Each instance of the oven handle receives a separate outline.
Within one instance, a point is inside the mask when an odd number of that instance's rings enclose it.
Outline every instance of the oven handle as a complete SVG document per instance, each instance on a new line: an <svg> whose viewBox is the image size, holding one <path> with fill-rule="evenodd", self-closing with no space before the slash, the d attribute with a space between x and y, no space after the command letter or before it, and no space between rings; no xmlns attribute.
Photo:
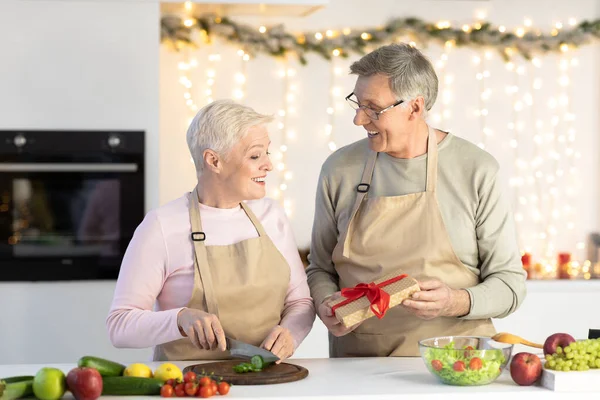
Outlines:
<svg viewBox="0 0 600 400"><path fill-rule="evenodd" d="M115 163L111 164L107 163L0 163L0 172L34 172L38 173L51 172L138 172L138 165L134 163Z"/></svg>

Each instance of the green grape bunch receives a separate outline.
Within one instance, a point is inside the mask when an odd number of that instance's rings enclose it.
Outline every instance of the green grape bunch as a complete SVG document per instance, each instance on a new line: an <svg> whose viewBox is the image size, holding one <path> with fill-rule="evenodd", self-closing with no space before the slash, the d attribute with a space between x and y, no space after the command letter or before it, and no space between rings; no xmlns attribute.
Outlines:
<svg viewBox="0 0 600 400"><path fill-rule="evenodd" d="M562 371L585 371L591 369L600 369L600 338L598 339L589 339L573 342L564 348L560 347L556 347L556 353L552 354L545 355L546 360L544 368L551 370Z"/></svg>

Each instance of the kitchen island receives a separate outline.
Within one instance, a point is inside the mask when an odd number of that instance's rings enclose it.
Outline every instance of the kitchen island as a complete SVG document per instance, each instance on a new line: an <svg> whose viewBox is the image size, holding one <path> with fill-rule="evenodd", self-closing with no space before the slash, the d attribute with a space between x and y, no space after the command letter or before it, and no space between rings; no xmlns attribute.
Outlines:
<svg viewBox="0 0 600 400"><path fill-rule="evenodd" d="M222 398L241 399L301 399L305 400L324 399L463 399L479 398L508 400L506 399L581 399L600 398L600 392L557 393L539 386L523 387L517 385L513 382L507 368L497 381L489 385L474 387L460 387L444 385L431 375L420 358L355 358L353 359L293 359L289 362L303 366L309 370L308 378L295 382L273 385L251 386L232 386L230 393ZM23 375L34 375L42 367L47 366L59 368L67 373L75 364L24 364L22 365L0 365L0 377ZM196 362L175 362L181 369ZM153 370L161 363L147 363ZM133 399L134 397L114 397L110 399ZM69 392L63 398L72 398Z"/></svg>

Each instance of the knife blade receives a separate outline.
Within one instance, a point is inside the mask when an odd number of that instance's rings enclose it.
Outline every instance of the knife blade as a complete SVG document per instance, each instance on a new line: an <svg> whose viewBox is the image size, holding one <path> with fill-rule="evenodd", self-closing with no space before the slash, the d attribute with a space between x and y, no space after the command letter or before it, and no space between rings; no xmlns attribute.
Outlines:
<svg viewBox="0 0 600 400"><path fill-rule="evenodd" d="M226 338L227 344L227 350L229 350L232 357L238 358L249 359L255 355L260 355L265 362L272 362L279 361L279 359L276 355L269 351L265 349L255 346L254 346L228 337Z"/></svg>

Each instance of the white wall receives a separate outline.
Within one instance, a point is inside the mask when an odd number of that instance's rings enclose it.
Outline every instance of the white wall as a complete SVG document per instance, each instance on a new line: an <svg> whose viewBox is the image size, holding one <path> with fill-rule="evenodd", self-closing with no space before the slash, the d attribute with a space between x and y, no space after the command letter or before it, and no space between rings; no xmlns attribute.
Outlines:
<svg viewBox="0 0 600 400"><path fill-rule="evenodd" d="M0 53L0 129L124 129L145 130L147 143L147 208L158 205L158 77L159 5L155 3L131 3L98 1L82 2L2 0L0 4L0 35L2 42ZM0 283L0 363L49 362L75 362L81 355L90 353L115 358L137 358L140 352L116 350L109 343L104 325L114 288L114 281L83 283L50 283L28 284Z"/></svg>
<svg viewBox="0 0 600 400"><path fill-rule="evenodd" d="M552 244L555 251L574 251L577 257L583 257L584 250L575 251L577 242L585 242L588 232L600 229L598 158L600 123L597 111L600 106L600 44L564 54L565 59L577 58L579 65L566 72L571 85L565 90L557 83L560 76L559 59L555 54L540 58L542 66L538 69L518 58L515 67L524 66L525 74L521 76L508 70L496 53L487 61L483 53L469 49L452 50L445 69L436 68L440 78L440 96L429 118L432 124L476 143L483 141L483 121L474 115L475 109L488 108L487 125L495 134L486 140L488 150L500 161L507 187L511 176L517 172L526 179L535 174L516 170L515 163L517 156L529 163L534 159L535 123L539 120L544 124L539 132L543 140L541 153L545 158L553 150L563 156L556 168L548 158L540 169L543 174L539 193L527 179L522 186L512 188L507 194L513 202L515 211L524 217L519 226L521 249L533 251L536 258L543 256L546 244ZM522 26L526 17L533 21L534 27L549 33L558 20L568 26L570 16L579 21L600 17L600 3L596 0L555 1L531 0L452 1L438 0L413 2L382 0L366 3L361 0L332 0L329 6L305 18L239 17L235 19L256 26L282 24L291 32L337 30L349 27L358 29L385 23L389 18L415 16L433 22L448 20L458 26L474 22L482 10L493 25L505 25L510 31ZM341 93L336 102L341 108L336 111L333 135L338 147L365 137L365 131L352 125L353 110L343 102L343 97L353 89L355 77L346 75L350 63L360 57L353 54L348 60L337 59L335 66L342 68L343 74L331 81L331 65L315 55L308 56L309 65L303 68L292 58L288 65L297 71L292 81L299 86L294 103L296 114L289 114L288 124L296 133L296 139L288 139L287 167L294 175L288 186L287 197L292 203L292 223L300 246L309 245L314 207L314 192L321 164L329 154L328 139L324 134L330 90L334 85ZM179 62L195 58L199 66L185 74L194 82L191 92L198 107L206 104L206 74L209 54L222 54L217 64L213 98L230 97L236 86L233 76L243 68L236 47L218 44L214 46L203 45L196 51L175 53L161 48L161 136L162 140L161 165L162 182L160 194L161 204L178 196L193 187L195 178L185 141L185 132L192 113L185 105L184 88L178 81L181 74L176 68ZM283 81L276 73L284 68L282 61L261 55L246 64L246 103L263 112L275 113L285 105ZM571 128L577 133L572 150L582 156L578 159L572 158L572 165L576 167L575 176L570 176L566 145L558 141L561 135L566 136ZM571 126L564 122L565 108L549 109L548 102L552 96L558 101L563 93L569 96L571 112L577 117ZM481 84L475 75L487 69L492 74L484 82L493 92L487 105L480 104ZM515 133L507 128L509 122L523 122L518 136L518 154L509 144ZM283 135L274 124L271 130L274 154L282 141ZM435 62L440 59L442 48L433 45L423 51ZM540 221L534 221L532 202L533 195L539 196ZM271 191L280 183L281 173L272 172L267 186ZM566 173L552 184L546 181L548 174L554 174L558 168ZM506 86L518 85L520 90L516 97L506 94ZM444 93L449 86L452 90L450 104L443 105ZM518 99L525 105L521 112L513 114L513 106ZM446 110L452 112L449 118L439 121L434 117ZM529 107L523 98L528 92L533 95L534 107ZM485 68L481 68L472 61L475 55L484 59ZM536 78L542 79L542 88L534 91L531 86ZM551 231L549 240L539 240L539 234L545 230ZM558 189L555 202L549 191L553 185ZM561 119L557 127L551 126L554 114ZM560 212L556 220L550 215L555 208ZM565 205L571 206L571 216L565 214ZM448 86L445 82L449 74L454 81ZM574 190L569 198L566 190L572 186ZM522 196L529 204L521 205L519 200ZM555 138L554 143L547 138L552 132Z"/></svg>

